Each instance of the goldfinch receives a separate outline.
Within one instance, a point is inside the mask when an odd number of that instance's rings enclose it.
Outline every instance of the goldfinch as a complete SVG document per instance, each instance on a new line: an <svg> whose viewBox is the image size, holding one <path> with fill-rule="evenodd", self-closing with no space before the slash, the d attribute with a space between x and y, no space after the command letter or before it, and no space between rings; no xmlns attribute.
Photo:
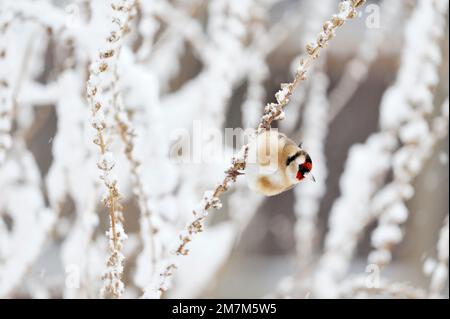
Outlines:
<svg viewBox="0 0 450 319"><path fill-rule="evenodd" d="M260 134L249 143L248 155L245 172L247 183L250 189L267 196L271 196L279 194L293 187L306 178L316 181L311 173L312 167L312 161L310 156L302 148L301 143L300 146L283 134L274 129L271 129Z"/></svg>

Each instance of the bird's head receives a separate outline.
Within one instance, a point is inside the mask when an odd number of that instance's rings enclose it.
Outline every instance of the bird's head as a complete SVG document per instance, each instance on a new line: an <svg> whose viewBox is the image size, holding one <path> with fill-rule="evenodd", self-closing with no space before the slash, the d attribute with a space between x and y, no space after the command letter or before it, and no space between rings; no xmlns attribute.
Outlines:
<svg viewBox="0 0 450 319"><path fill-rule="evenodd" d="M292 179L297 183L305 179L309 179L315 182L315 179L311 172L313 167L311 158L307 152L302 149L300 144L298 151L297 149L294 153L287 157L286 164L288 176Z"/></svg>

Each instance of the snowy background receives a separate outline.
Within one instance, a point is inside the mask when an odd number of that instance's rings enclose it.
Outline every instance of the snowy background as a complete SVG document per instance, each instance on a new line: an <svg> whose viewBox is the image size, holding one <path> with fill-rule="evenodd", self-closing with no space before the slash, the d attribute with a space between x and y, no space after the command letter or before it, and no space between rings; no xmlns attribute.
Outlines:
<svg viewBox="0 0 450 319"><path fill-rule="evenodd" d="M181 256L173 269L173 248L196 209L205 191L220 183L237 147L219 135L219 149L210 130L224 133L225 128L257 128L267 103L274 102L281 83L291 81L305 48L322 30L322 24L352 1L323 0L153 0L70 0L0 0L0 298L92 298L107 297L140 298L216 297L233 298L407 298L448 297L449 188L448 141L449 87L448 60L448 0L394 0L369 1L357 10L361 14L339 28L285 106L285 119L272 125L303 145L313 159L316 184L305 182L278 196L265 198L248 190L244 175L221 196L221 210L211 209L203 231L189 241L187 256ZM177 148L187 132L189 146L201 148L200 160ZM111 202L117 223L113 238L110 222ZM195 136L200 125L204 135Z"/></svg>

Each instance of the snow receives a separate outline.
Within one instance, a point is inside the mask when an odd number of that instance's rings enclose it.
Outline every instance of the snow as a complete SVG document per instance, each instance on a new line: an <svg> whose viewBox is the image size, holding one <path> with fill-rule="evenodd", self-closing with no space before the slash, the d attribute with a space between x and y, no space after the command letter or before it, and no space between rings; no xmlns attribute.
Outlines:
<svg viewBox="0 0 450 319"><path fill-rule="evenodd" d="M288 95L289 93L289 87L287 86L285 86L275 94L276 99L279 105L280 104L285 103Z"/></svg>
<svg viewBox="0 0 450 319"><path fill-rule="evenodd" d="M335 53L333 46L322 50L321 60L301 58L297 55L309 40L312 52L325 46L335 34L335 23L339 25L353 16L352 1L343 1L336 16L336 1L307 1L287 7L281 1L216 0L201 4L197 1L139 1L139 8L133 8L134 0L91 1L1 0L0 11L0 297L31 297L98 298L101 289L104 297L145 298L209 296L207 290L233 255L234 243L247 244L248 226L261 220L260 210L266 199L247 188L244 177L239 177L225 196L214 196L214 189L230 167L229 159L235 150L228 145L216 147L213 132L201 141L200 159L187 154L188 161L174 162L169 156L175 139L187 133L191 147L199 142L190 140L198 122L209 130L225 127L231 116L253 132L260 119L282 121L278 127L293 139L301 136L305 149L312 155L317 183L302 183L294 189L293 228L303 280L292 280L292 274L283 274L282 278L291 278L282 290L286 296L337 297L349 271L354 252L369 223L378 222L372 238L374 249L367 261L385 265L391 262L391 247L403 240L404 228L416 190L415 179L431 161L436 143L448 135L448 98L438 110L434 106L442 96L431 90L443 81L437 68L446 61L439 42L443 35L448 2L420 1L408 22L397 80L382 96L379 128L365 142L351 145L343 172L328 172L325 148L328 144L330 99L326 61L325 53ZM383 51L384 37L366 33L357 49L345 45L350 61L348 66L351 77L366 78L372 61ZM431 291L437 295L448 274L448 228L440 234L433 265L426 265ZM284 73L285 82L294 76L301 78L308 72L307 83L301 82L292 97L293 85L284 83L275 95L276 103L264 104L272 98L266 88L268 82L281 82L272 58L289 51L292 74ZM322 250L313 240L321 239L319 211L333 176L339 176L339 197L332 204ZM403 5L386 5L393 8L393 27L401 29L400 13L405 11ZM55 270L55 280L44 280L34 274ZM233 160L233 165L245 164L243 148ZM71 287L72 274L78 276L78 288ZM447 155L438 155L442 165L448 165ZM116 215L113 234L110 215ZM186 241L184 253L175 251ZM270 231L279 231L278 225L269 225ZM351 136L351 141L361 141L361 136ZM278 108L290 98L285 110ZM41 143L42 134L51 134Z"/></svg>
<svg viewBox="0 0 450 319"><path fill-rule="evenodd" d="M103 170L107 171L111 170L114 166L115 165L115 161L114 156L112 152L104 152L106 153L102 154L98 163L97 166Z"/></svg>

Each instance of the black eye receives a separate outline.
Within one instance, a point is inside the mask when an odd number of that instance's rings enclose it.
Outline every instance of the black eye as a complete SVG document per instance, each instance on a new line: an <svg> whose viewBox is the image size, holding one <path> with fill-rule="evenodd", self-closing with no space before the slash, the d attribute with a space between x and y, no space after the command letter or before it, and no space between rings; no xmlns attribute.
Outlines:
<svg viewBox="0 0 450 319"><path fill-rule="evenodd" d="M310 172L310 170L308 166L309 165L301 164L300 166L299 164L298 171L303 175Z"/></svg>
<svg viewBox="0 0 450 319"><path fill-rule="evenodd" d="M311 157L307 154L306 155L305 162L308 163L312 163Z"/></svg>
<svg viewBox="0 0 450 319"><path fill-rule="evenodd" d="M300 154L300 152L298 152L292 156L288 157L286 161L286 166L290 166L288 165L295 160Z"/></svg>

